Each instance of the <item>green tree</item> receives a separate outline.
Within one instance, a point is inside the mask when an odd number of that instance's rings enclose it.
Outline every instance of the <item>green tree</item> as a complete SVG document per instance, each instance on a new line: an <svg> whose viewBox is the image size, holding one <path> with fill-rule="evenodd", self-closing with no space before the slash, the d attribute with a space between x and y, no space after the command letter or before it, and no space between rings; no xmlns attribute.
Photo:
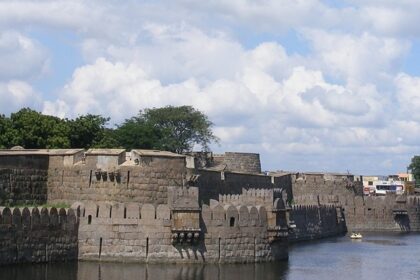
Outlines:
<svg viewBox="0 0 420 280"><path fill-rule="evenodd" d="M141 113L138 117L134 117L127 119L119 126L115 130L108 139L112 138L121 146L128 150L135 148L150 149L161 149L160 143L161 133L158 129L147 123L143 116Z"/></svg>
<svg viewBox="0 0 420 280"><path fill-rule="evenodd" d="M211 129L212 123L208 119L206 115L190 106L182 106L178 107L169 106L160 108L147 109L143 112L140 112L139 117L145 120L145 123L160 131L160 136L159 145L161 149L180 153L192 150L195 144L201 145L202 149L206 151L209 150L209 144L213 141L218 141L217 137L214 136Z"/></svg>
<svg viewBox="0 0 420 280"><path fill-rule="evenodd" d="M209 150L209 144L213 141L217 141L217 137L214 136L211 130L212 123L208 120L207 116L190 106L183 106L179 107L167 106L169 107L148 109L139 112L138 116L128 119L115 130L116 140L126 149L138 148L166 150L179 153L191 151L195 144L200 144L203 150Z"/></svg>
<svg viewBox="0 0 420 280"><path fill-rule="evenodd" d="M419 182L420 180L420 156L414 156L411 160L411 162L409 166L408 165L408 170L410 170L414 177L417 182Z"/></svg>
<svg viewBox="0 0 420 280"><path fill-rule="evenodd" d="M111 119L105 118L99 115L93 115L89 114L87 115L83 115L73 120L68 120L69 128L69 134L70 144L72 148L89 148L98 146L104 138L106 129L105 127L106 123Z"/></svg>
<svg viewBox="0 0 420 280"><path fill-rule="evenodd" d="M96 148L123 148L123 145L118 141L116 133L116 130L111 128L105 128L104 132L103 137L98 143L93 146Z"/></svg>
<svg viewBox="0 0 420 280"><path fill-rule="evenodd" d="M8 146L19 145L27 149L34 148L70 148L70 142L68 137L69 133L69 127L66 121L53 116L44 115L28 108L24 108L19 111L11 114L11 120L13 133L11 133L13 137L10 141Z"/></svg>
<svg viewBox="0 0 420 280"><path fill-rule="evenodd" d="M16 142L18 138L17 133L13 128L12 125L10 118L5 117L5 115L0 114L0 148L5 149L3 148L8 148L12 147L14 142Z"/></svg>

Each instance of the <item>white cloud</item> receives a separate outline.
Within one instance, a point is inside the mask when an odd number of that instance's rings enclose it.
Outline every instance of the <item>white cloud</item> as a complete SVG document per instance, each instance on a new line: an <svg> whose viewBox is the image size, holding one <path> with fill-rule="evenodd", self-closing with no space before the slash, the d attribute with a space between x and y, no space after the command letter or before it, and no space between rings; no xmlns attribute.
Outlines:
<svg viewBox="0 0 420 280"><path fill-rule="evenodd" d="M37 42L15 31L8 31L2 32L0 31L0 81L4 81L12 79L25 79L33 77L39 77L47 71L49 62L47 51Z"/></svg>
<svg viewBox="0 0 420 280"><path fill-rule="evenodd" d="M387 170L403 166L403 158L419 151L420 124L419 77L402 73L404 58L410 51L413 36L419 36L418 0L403 0L397 4L384 0L348 1L339 8L317 0L302 1L268 0L251 2L246 0L220 1L132 1L122 4L117 1L17 1L0 3L0 29L9 31L0 35L0 59L7 62L0 66L0 109L6 112L41 101L30 82L46 69L49 51L27 35L37 29L74 32L80 40L77 44L86 64L74 70L56 96L43 99L43 113L72 117L80 114L93 113L112 117L112 123L118 123L145 108L187 104L205 112L216 125L215 130L222 140L220 150L260 152L271 168L277 168L278 159L288 167L317 168L323 169L354 168L361 170ZM292 33L303 41L280 45L284 34ZM396 162L380 168L380 163L392 158ZM303 44L306 51L294 50L296 44Z"/></svg>
<svg viewBox="0 0 420 280"><path fill-rule="evenodd" d="M419 19L417 11L420 9L420 1L412 0L399 1L397 6L393 1L377 0L371 0L369 1L358 1L357 5L360 5L360 19L366 23L367 27L373 29L371 30L379 34L384 34L390 36L405 37L420 36L420 31Z"/></svg>
<svg viewBox="0 0 420 280"><path fill-rule="evenodd" d="M33 89L28 83L21 81L17 80L13 80L6 83L0 82L0 112L7 115L20 109L23 107L30 107L34 109L39 109L41 104L41 98Z"/></svg>
<svg viewBox="0 0 420 280"><path fill-rule="evenodd" d="M237 145L250 151L254 149L260 151L280 151L292 153L302 153L321 154L331 150L335 153L367 147L400 145L401 140L395 141L398 135L392 136L386 122L393 119L393 114L387 115L385 108L388 104L388 99L380 100L381 96L373 86L351 87L329 83L324 78L322 72L294 66L290 62L291 58L284 53L281 46L272 43L261 45L252 50L236 54L242 58L242 64L232 79L218 79L201 85L193 78L165 85L150 76L135 63L112 62L102 57L91 64L78 68L74 73L73 78L65 87L56 103L47 102L44 107L44 113L71 116L79 114L94 113L112 117L114 122L119 122L136 114L141 109L160 106L189 104L206 113L216 123L215 132L219 133L225 147ZM274 49L280 50L278 58L266 64L263 59L255 60L256 54L269 53ZM273 75L280 66L288 68L282 75ZM262 61L256 68L256 61Z"/></svg>
<svg viewBox="0 0 420 280"><path fill-rule="evenodd" d="M404 120L409 119L420 123L420 77L413 77L406 74L402 73L397 76L395 81L397 89L397 96L398 104L394 104L394 108L398 108L402 114L398 117Z"/></svg>
<svg viewBox="0 0 420 280"><path fill-rule="evenodd" d="M98 56L98 52L112 61L117 61L127 63L134 63L146 71L152 77L158 79L166 84L184 80L193 77L201 82L211 81L222 78L233 78L237 70L242 63L241 59L242 47L239 43L230 39L223 32L218 32L206 34L202 30L183 24L167 25L146 23L139 27L139 38L128 44L123 44L116 42L112 42L89 39L83 42L82 48L89 61L94 61ZM141 41L147 37L147 42Z"/></svg>
<svg viewBox="0 0 420 280"><path fill-rule="evenodd" d="M364 33L359 36L348 34L326 32L322 30L308 30L303 33L312 42L316 58L315 59L316 64L322 62L322 66L326 73L336 78L339 78L351 84L362 84L372 82L380 83L385 81L397 73L402 63L402 58L407 54L410 44L406 41L402 41L392 38L386 38L374 36L368 33Z"/></svg>
<svg viewBox="0 0 420 280"><path fill-rule="evenodd" d="M340 19L338 11L331 8L317 0L292 1L284 0L265 0L259 1L237 0L227 2L219 0L206 1L197 3L196 1L186 0L179 1L184 8L200 15L213 14L220 21L228 22L231 25L243 25L252 30L261 30L281 33L286 32L290 28L294 28L307 25L312 26L325 26L337 24ZM341 13L348 13L344 9Z"/></svg>

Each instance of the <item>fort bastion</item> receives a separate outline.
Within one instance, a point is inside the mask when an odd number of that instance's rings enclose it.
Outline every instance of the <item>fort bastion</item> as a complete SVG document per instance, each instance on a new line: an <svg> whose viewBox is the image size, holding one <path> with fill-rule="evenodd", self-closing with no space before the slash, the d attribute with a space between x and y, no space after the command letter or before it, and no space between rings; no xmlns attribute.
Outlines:
<svg viewBox="0 0 420 280"><path fill-rule="evenodd" d="M183 262L194 263L217 262L259 262L288 259L288 242L319 238L341 234L346 231L345 217L342 206L338 203L322 203L313 200L298 205L293 197L294 187L289 176L261 173L259 154L231 153L220 155L201 153L181 155L168 152L151 150L93 149L86 151L82 149L46 150L0 150L0 216L0 264L27 262L39 262L78 259L87 260L147 262ZM71 208L37 207L44 204L52 205L65 204Z"/></svg>

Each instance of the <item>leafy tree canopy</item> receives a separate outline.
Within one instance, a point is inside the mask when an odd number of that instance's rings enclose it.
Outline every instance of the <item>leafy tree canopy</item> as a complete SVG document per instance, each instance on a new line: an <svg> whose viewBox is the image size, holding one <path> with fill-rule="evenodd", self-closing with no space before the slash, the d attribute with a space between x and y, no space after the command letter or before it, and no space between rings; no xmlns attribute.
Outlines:
<svg viewBox="0 0 420 280"><path fill-rule="evenodd" d="M12 146L19 145L29 149L32 148L70 148L70 142L68 138L69 128L65 121L56 117L44 115L28 108L24 108L17 112L11 114L11 121L12 125L11 130L12 138L8 146Z"/></svg>
<svg viewBox="0 0 420 280"><path fill-rule="evenodd" d="M161 134L159 130L154 127L144 119L144 118L141 114L137 117L133 117L129 119L126 119L124 123L117 128L114 133L114 139L123 147L128 150L135 148L152 149L161 149L160 144Z"/></svg>
<svg viewBox="0 0 420 280"><path fill-rule="evenodd" d="M103 139L105 135L105 124L111 119L97 115L93 115L89 114L87 115L81 116L73 120L69 120L68 123L70 131L70 135L69 135L71 147L78 147L89 148L94 147L99 145Z"/></svg>
<svg viewBox="0 0 420 280"><path fill-rule="evenodd" d="M18 145L28 149L35 148L90 148L94 147L109 148L122 147L128 149L138 148L167 150L180 153L190 151L197 143L205 150L209 150L209 144L213 141L217 141L211 130L212 124L204 114L189 106L173 107L169 107L148 109L139 112L137 116L127 119L114 129L105 127L110 119L97 115L87 114L74 119L62 119L52 116L44 115L28 108L24 108L17 112L11 114L10 118L0 114L0 148L8 148Z"/></svg>
<svg viewBox="0 0 420 280"><path fill-rule="evenodd" d="M201 145L204 150L209 150L209 144L213 141L218 141L217 137L214 136L211 129L212 124L208 119L206 115L190 106L182 106L178 107L168 106L163 108L146 109L144 112L140 112L138 118L143 119L145 123L158 130L160 139L158 143L160 149L180 153L192 150L195 144Z"/></svg>
<svg viewBox="0 0 420 280"><path fill-rule="evenodd" d="M409 166L408 167L408 171L409 169L412 173L416 181L420 181L420 156L414 156L411 160L411 162Z"/></svg>
<svg viewBox="0 0 420 280"><path fill-rule="evenodd" d="M13 143L16 142L18 137L16 132L12 128L12 123L10 119L1 114L0 115L0 148L4 149L13 146Z"/></svg>

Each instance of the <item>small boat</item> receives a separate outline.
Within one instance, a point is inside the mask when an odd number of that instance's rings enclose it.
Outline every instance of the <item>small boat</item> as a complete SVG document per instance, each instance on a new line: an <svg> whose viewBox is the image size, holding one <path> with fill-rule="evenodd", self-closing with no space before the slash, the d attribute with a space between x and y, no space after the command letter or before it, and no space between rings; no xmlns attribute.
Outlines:
<svg viewBox="0 0 420 280"><path fill-rule="evenodd" d="M358 233L352 233L350 236L351 239L362 239L363 235L362 237L362 234Z"/></svg>

